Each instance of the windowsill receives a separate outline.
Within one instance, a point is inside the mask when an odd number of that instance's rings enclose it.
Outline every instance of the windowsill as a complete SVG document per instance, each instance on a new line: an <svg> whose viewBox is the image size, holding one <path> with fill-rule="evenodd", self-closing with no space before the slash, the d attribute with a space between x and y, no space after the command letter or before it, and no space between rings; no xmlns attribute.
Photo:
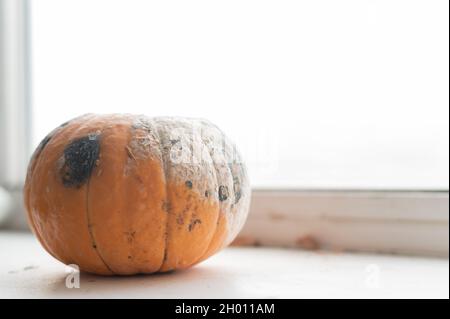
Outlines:
<svg viewBox="0 0 450 319"><path fill-rule="evenodd" d="M353 298L449 298L449 266L448 259L442 259L365 254L318 252L307 252L298 250L263 248L230 248L192 269L169 274L126 277L102 277L85 274L81 274L81 286L78 290L65 288L66 267L49 256L39 245L32 235L27 233L0 232L0 298Z"/></svg>

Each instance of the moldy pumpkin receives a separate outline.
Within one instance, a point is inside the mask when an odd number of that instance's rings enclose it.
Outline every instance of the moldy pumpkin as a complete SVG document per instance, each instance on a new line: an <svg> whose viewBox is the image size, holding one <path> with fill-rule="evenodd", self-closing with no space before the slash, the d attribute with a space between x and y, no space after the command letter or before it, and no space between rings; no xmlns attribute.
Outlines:
<svg viewBox="0 0 450 319"><path fill-rule="evenodd" d="M235 147L217 127L206 121L180 118L150 118L143 116L123 114L101 115L88 114L63 124L48 135L37 148L30 161L24 192L24 198L30 226L44 248L54 257L66 264L77 264L83 271L105 275L126 275L145 273L163 272L190 267L204 260L227 245L234 239L244 223L249 209L250 191L246 170Z"/></svg>

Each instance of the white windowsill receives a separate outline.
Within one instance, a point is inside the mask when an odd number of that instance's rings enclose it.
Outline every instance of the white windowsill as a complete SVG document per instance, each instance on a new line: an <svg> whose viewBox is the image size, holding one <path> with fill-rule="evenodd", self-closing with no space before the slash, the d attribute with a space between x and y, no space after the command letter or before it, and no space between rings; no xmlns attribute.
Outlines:
<svg viewBox="0 0 450 319"><path fill-rule="evenodd" d="M290 249L256 248L230 248L190 270L161 275L122 277L104 277L82 274L80 289L69 289L65 287L66 268L47 254L29 233L0 232L0 298L334 298L394 298L398 297L427 298L449 298L449 266L448 259L381 255L319 252L308 252Z"/></svg>

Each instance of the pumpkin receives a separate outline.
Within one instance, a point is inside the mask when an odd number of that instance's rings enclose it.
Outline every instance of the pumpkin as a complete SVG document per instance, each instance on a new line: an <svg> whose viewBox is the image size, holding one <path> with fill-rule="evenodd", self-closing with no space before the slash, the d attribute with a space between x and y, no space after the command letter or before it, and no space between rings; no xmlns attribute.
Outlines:
<svg viewBox="0 0 450 319"><path fill-rule="evenodd" d="M232 242L245 222L250 202L250 187L245 167L234 145L216 126L205 120L167 117L151 118L140 115L119 114L105 115L86 114L63 124L50 133L39 145L30 160L24 191L24 199L30 227L44 248L57 259L66 264L75 264L83 271L104 275L129 275L133 274L163 272L190 267L204 260Z"/></svg>

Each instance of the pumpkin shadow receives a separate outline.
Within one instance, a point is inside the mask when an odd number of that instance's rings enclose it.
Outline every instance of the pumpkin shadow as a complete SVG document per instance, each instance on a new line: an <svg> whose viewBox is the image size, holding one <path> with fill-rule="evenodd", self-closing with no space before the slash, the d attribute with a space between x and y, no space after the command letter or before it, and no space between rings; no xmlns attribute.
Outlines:
<svg viewBox="0 0 450 319"><path fill-rule="evenodd" d="M222 296L236 296L239 285L232 280L232 276L227 276L227 269L215 266L199 265L189 269L170 272L145 275L121 276L100 276L82 272L80 278L80 284L79 288L69 288L66 286L67 274L55 280L47 287L56 298L147 298L151 299L156 298L212 298Z"/></svg>

